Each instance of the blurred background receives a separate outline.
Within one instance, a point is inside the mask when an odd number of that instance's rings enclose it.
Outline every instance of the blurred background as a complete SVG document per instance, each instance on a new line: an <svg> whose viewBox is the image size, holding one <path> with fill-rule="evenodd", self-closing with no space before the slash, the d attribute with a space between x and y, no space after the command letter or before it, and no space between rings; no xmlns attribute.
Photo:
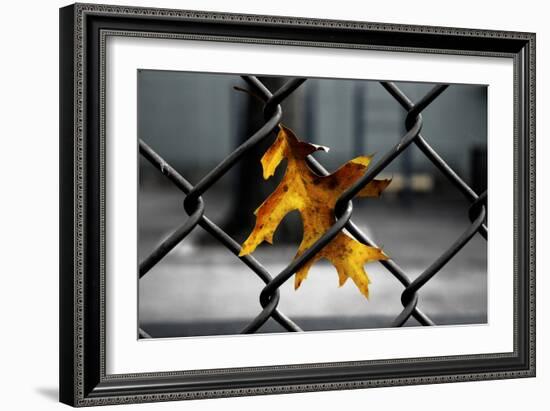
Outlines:
<svg viewBox="0 0 550 411"><path fill-rule="evenodd" d="M237 75L141 70L138 74L138 135L190 182L195 183L262 125L262 106L255 98L233 87L247 88L246 83ZM235 256L199 226L139 282L139 325L153 337L172 337L237 334L262 310L258 299L264 283ZM468 203L413 144L388 167L380 177L392 177L393 181L380 198L354 200L353 221L379 245L414 279L451 245L468 225ZM294 130L299 139L331 147L328 153L316 153L315 157L331 171L358 155L375 154L374 163L403 136L406 112L377 81L329 79L309 79L282 103L284 124ZM371 281L370 300L365 300L351 280L339 289L336 271L328 262L320 261L314 265L300 289L295 292L292 278L281 287L280 309L305 330L332 330L389 327L402 308L400 298L403 287L379 262L365 265ZM479 194L487 188L487 90L485 85L452 85L423 112L423 136L460 176ZM482 324L487 322L487 248L485 240L477 234L420 292L419 307L439 325ZM273 190L284 173L284 162L270 180L262 180L260 158L275 136L264 141L205 194L206 215L241 244L255 225L254 211ZM144 159L139 157L138 254L140 262L188 217L182 206L184 195ZM253 254L274 277L292 260L301 238L302 228L298 212L293 212L285 218L276 233L273 245L261 245ZM434 84L397 82L398 87L414 101L422 97ZM259 77L273 92L289 79L281 77ZM258 332L285 332L271 318ZM415 326L418 322L411 318L406 325Z"/></svg>

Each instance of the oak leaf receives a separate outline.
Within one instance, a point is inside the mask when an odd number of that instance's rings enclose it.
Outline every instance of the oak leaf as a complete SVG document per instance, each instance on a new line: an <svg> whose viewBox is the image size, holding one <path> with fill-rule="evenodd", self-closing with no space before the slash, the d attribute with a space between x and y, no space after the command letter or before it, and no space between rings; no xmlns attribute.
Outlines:
<svg viewBox="0 0 550 411"><path fill-rule="evenodd" d="M280 125L278 134L274 142L261 159L264 180L271 177L283 159L287 158L287 166L285 174L278 186L260 206L255 212L256 218L255 227L242 246L241 256L252 253L263 241L272 244L275 231L282 220L289 212L296 210L300 212L303 224L303 237L295 258L299 256L319 239L335 222L334 210L336 202L342 193L365 173L371 160L371 156L361 156L349 161L332 174L325 176L319 176L310 169L305 160L308 155L319 150L328 151L328 148L300 141L290 129ZM300 286L314 263L323 258L331 262L337 270L340 287L350 276L363 295L368 298L370 281L364 269L364 264L372 261L389 259L381 249L365 245L341 231L335 238L304 265L295 275L295 290ZM392 180L372 180L359 192L358 197L378 197Z"/></svg>

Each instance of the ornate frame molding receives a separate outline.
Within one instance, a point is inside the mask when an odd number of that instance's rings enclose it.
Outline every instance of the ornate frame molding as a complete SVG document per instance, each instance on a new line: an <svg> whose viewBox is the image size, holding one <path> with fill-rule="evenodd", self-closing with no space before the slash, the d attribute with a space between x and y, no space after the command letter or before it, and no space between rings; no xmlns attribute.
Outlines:
<svg viewBox="0 0 550 411"><path fill-rule="evenodd" d="M75 406L84 406L311 391L527 377L535 376L535 35L530 33L314 19L86 4L76 4L61 9L60 76L61 237L60 306L60 400ZM514 64L515 218L514 222L516 247L515 268L514 352L478 355L284 366L124 375L105 375L104 243L105 239L104 137L105 38L112 35L314 46L448 54L459 54L514 58ZM250 385L242 382L257 375L278 375L288 373L287 383ZM329 379L324 373L329 369L334 373L347 370L366 370L362 377ZM368 373L369 367L383 365L388 369L383 373ZM342 39L326 42L321 36L329 31ZM164 25L166 32L147 30L153 22ZM222 375L226 382L224 386L213 385L212 378ZM280 38L267 38L266 32L277 29ZM444 363L454 372L433 371ZM120 27L116 30L104 24L115 20ZM185 28L190 22L200 33ZM309 377L310 383L292 382L293 377L297 382ZM90 101L100 102L96 111ZM312 37L313 28L319 34Z"/></svg>

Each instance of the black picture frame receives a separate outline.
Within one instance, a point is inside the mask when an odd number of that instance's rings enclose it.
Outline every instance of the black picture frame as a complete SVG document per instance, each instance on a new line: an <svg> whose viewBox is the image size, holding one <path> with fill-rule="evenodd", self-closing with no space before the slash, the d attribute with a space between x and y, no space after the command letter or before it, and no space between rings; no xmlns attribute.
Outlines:
<svg viewBox="0 0 550 411"><path fill-rule="evenodd" d="M75 406L81 406L343 389L528 377L535 377L535 34L531 33L312 19L85 4L76 4L60 8L60 401ZM164 36L191 35L237 42L248 41L269 44L306 44L327 47L345 47L444 54L459 54L512 58L514 63L514 163L515 170L514 239L514 350L510 353L502 353L410 359L395 361L383 359L351 362L196 371L186 370L128 375L106 375L105 370L105 325L103 232L105 221L104 200L102 122L104 118L101 87L103 40L106 31L123 35Z"/></svg>

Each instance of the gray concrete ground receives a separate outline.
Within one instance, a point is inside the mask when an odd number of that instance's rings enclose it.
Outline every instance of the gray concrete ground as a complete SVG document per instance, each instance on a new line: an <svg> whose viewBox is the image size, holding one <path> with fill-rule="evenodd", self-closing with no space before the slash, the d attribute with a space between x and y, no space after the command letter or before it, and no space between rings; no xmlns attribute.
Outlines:
<svg viewBox="0 0 550 411"><path fill-rule="evenodd" d="M231 334L237 334L262 309L257 299L264 283L235 256L217 242L205 242L203 228L198 228L140 281L139 308L140 325L152 335L158 337ZM353 219L372 238L414 279L452 243L468 225L467 204L459 197L429 197L413 198L407 206L389 196L384 200L368 201L355 209ZM294 291L292 279L281 287L280 309L306 330L353 329L387 327L401 310L400 297L403 287L380 263L367 264L366 269L372 281L370 299L366 300L350 280L340 289L335 269L328 262L319 262L313 268L299 290ZM478 235L421 290L419 306L440 325L486 323L487 317L487 249L485 240ZM148 186L140 191L139 256L143 258L187 217L181 206L184 196L169 188L159 189ZM262 245L253 255L274 275L281 271L294 255L297 244ZM207 200L206 214L220 224L230 207L227 197L214 193ZM271 319L260 332L283 332L282 328ZM407 326L419 325L412 318Z"/></svg>

